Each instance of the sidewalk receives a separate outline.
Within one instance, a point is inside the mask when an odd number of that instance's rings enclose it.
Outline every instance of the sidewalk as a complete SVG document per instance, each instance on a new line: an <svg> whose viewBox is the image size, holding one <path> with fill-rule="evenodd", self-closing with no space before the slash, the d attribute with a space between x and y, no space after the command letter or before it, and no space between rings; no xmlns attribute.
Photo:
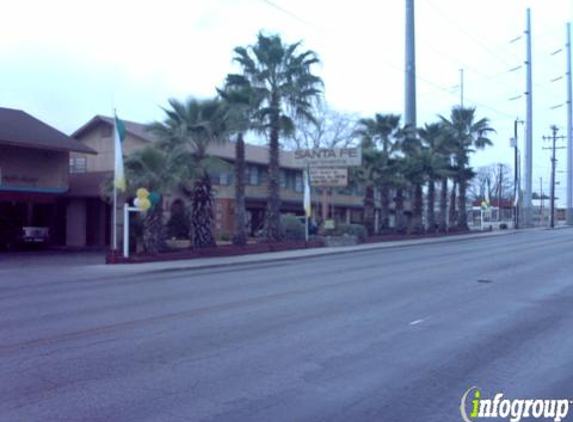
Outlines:
<svg viewBox="0 0 573 422"><path fill-rule="evenodd" d="M374 250L410 247L419 245L457 242L491 237L512 235L520 231L507 230L474 234L460 235L423 239L393 241L342 247L327 247L312 249L300 249L287 251L225 257L200 258L188 260L168 261L134 264L118 264L101 266L120 273L135 273L166 272L216 268L237 265L261 264L269 262L302 259L312 257L318 257L327 255L344 254Z"/></svg>

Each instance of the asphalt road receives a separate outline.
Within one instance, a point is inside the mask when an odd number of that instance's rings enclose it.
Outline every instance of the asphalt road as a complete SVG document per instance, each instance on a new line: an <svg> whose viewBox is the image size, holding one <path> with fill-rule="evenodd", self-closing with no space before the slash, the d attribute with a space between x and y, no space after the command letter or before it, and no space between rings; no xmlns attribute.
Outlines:
<svg viewBox="0 0 573 422"><path fill-rule="evenodd" d="M493 396L497 391L514 398L573 398L573 229L550 231L534 231L493 238L331 256L253 266L103 277L88 270L47 267L36 270L30 265L0 275L0 422L143 421L460 421L460 397L469 387L480 386L483 396Z"/></svg>

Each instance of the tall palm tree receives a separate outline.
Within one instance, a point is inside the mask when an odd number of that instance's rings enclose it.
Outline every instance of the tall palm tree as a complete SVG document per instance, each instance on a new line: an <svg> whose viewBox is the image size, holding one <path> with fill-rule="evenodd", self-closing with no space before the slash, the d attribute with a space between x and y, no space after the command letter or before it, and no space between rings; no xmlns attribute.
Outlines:
<svg viewBox="0 0 573 422"><path fill-rule="evenodd" d="M256 93L248 83L243 86L239 86L226 81L225 88L217 90L224 103L228 133L236 133L234 171L235 173L235 203L233 244L237 246L243 246L247 244L246 215L245 184L245 179L246 175L245 170L246 165L245 156L245 145L244 136L246 132L255 128L253 120L253 112L258 108L259 99Z"/></svg>
<svg viewBox="0 0 573 422"><path fill-rule="evenodd" d="M279 35L266 35L262 32L258 34L256 43L247 47L236 47L234 60L241 68L241 74L228 75L227 82L231 85L244 86L248 83L254 89L261 100L254 116L260 122L260 127L268 136L269 141L268 198L266 214L266 234L269 240L273 241L282 239L280 212L281 203L280 196L279 138L281 131L292 132L295 119L313 120L312 111L313 102L321 96L322 79L312 73L312 66L319 63L318 55L309 50L298 53L302 43L286 44Z"/></svg>
<svg viewBox="0 0 573 422"><path fill-rule="evenodd" d="M191 200L191 222L192 230L191 235L193 248L215 247L216 243L213 234L213 197L211 181L209 171L225 167L222 161L210 156L208 152L209 147L213 142L225 142L226 131L224 115L220 101L215 99L201 100L190 98L184 102L174 99L169 100L170 108L165 108L166 117L163 122L156 122L148 126L148 130L158 137L158 145L173 156L185 172L179 187Z"/></svg>
<svg viewBox="0 0 573 422"><path fill-rule="evenodd" d="M443 124L439 123L426 124L423 128L419 129L419 133L429 153L427 170L428 182L426 225L426 231L433 234L436 230L435 202L436 204L436 183L442 180L442 189L438 222L438 228L445 228L446 220L447 194L447 183L450 172L449 157L450 155L449 146L447 142L448 138L444 132Z"/></svg>
<svg viewBox="0 0 573 422"><path fill-rule="evenodd" d="M363 138L361 142L362 152L362 166L351 169L351 178L355 183L364 187L363 210L363 223L367 230L369 235L373 235L376 231L375 224L375 189L379 182L380 176L380 171L381 153L368 138Z"/></svg>
<svg viewBox="0 0 573 422"><path fill-rule="evenodd" d="M377 113L373 118L364 118L359 120L355 134L368 144L376 147L380 153L377 159L379 179L380 180L379 187L381 195L380 228L383 233L389 230L390 191L393 184L392 182L394 174L393 157L397 149L396 136L398 132L401 115L391 114L381 114Z"/></svg>
<svg viewBox="0 0 573 422"><path fill-rule="evenodd" d="M408 181L405 176L407 164L406 160L402 155L393 160L394 175L393 180L393 184L395 188L394 203L394 232L398 234L406 234L407 230L407 223L405 214L404 203L405 200L404 191L410 186Z"/></svg>
<svg viewBox="0 0 573 422"><path fill-rule="evenodd" d="M406 126L401 132L401 149L404 155L402 162L402 171L403 175L413 189L412 208L412 217L410 231L415 234L419 234L424 232L424 228L422 223L423 205L423 186L427 179L431 158L431 153L422 143L414 127Z"/></svg>
<svg viewBox="0 0 573 422"><path fill-rule="evenodd" d="M450 119L440 116L441 119L452 135L454 140L454 152L455 162L457 169L457 180L459 192L458 199L458 217L457 228L461 230L468 230L466 206L466 195L467 183L472 175L471 169L469 167L469 156L477 149L482 149L492 144L492 142L488 137L489 134L496 131L490 125L489 119L485 118L477 120L475 116L476 109L472 107L466 108L459 106L452 108Z"/></svg>
<svg viewBox="0 0 573 422"><path fill-rule="evenodd" d="M145 252L152 253L157 253L165 248L165 235L163 217L162 194L177 184L180 171L176 162L169 154L152 144L127 156L125 161L126 177L128 184L128 191L131 195L135 195L136 190L142 188L159 193L159 199L148 212L144 213L143 226L143 247Z"/></svg>

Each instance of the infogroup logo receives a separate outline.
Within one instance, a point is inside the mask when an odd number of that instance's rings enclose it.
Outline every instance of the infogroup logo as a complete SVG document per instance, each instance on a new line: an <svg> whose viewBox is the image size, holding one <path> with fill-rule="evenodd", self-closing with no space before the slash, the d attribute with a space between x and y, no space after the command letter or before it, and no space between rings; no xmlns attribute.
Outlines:
<svg viewBox="0 0 573 422"><path fill-rule="evenodd" d="M568 399L555 399L551 400L543 399L504 399L504 393L499 393L495 394L492 399L483 398L481 390L475 386L468 389L463 395L461 399L460 408L461 415L464 422L472 422L484 418L495 418L508 419L512 422L518 422L523 418L545 419L557 422L561 421L566 417L573 402Z"/></svg>

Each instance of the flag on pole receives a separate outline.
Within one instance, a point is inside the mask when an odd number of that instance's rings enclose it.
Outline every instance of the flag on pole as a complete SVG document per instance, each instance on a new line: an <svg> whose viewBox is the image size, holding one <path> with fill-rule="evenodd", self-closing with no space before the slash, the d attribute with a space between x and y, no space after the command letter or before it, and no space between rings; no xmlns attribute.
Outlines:
<svg viewBox="0 0 573 422"><path fill-rule="evenodd" d="M515 192L513 206L516 207L519 205L519 189L520 188L516 187Z"/></svg>
<svg viewBox="0 0 573 422"><path fill-rule="evenodd" d="M121 191L125 191L126 187L126 183L125 179L122 149L122 144L125 137L125 127L123 122L115 114L114 123L115 121L114 128L114 186Z"/></svg>
<svg viewBox="0 0 573 422"><path fill-rule="evenodd" d="M304 203L303 203L305 211L305 215L308 219L309 218L311 217L311 213L310 182L310 178L308 166L307 168L304 172Z"/></svg>
<svg viewBox="0 0 573 422"><path fill-rule="evenodd" d="M490 199L489 191L490 189L490 182L488 178L487 180L487 184L485 190L485 197L486 207L489 207L491 202Z"/></svg>

